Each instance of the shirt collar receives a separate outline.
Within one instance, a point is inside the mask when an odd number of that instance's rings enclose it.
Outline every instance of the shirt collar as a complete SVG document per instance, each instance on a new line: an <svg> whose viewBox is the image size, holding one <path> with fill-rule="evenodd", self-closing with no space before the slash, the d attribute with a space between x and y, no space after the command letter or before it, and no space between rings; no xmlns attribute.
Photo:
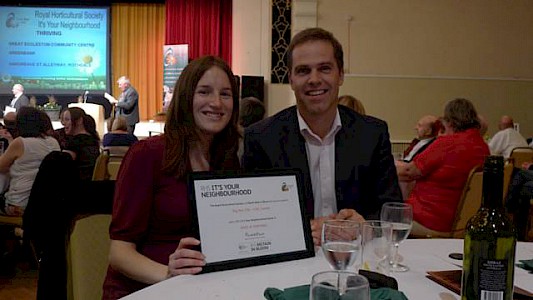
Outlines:
<svg viewBox="0 0 533 300"><path fill-rule="evenodd" d="M310 135L321 140L311 129L303 118L297 108L297 115L299 127L300 132L301 132L304 137ZM336 110L336 115L331 127L329 131L326 135L323 140L326 140L328 137L333 136L339 131L342 126L342 124L338 108Z"/></svg>

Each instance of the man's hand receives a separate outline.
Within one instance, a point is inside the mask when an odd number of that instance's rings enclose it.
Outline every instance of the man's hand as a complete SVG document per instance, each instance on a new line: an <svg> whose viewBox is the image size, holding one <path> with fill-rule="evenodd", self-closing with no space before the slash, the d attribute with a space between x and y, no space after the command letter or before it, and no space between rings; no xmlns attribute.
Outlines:
<svg viewBox="0 0 533 300"><path fill-rule="evenodd" d="M117 101L119 100L117 100L111 95L106 92L105 94L104 92L104 98L105 98L113 105L119 102Z"/></svg>
<svg viewBox="0 0 533 300"><path fill-rule="evenodd" d="M355 221L359 223L364 222L365 220L362 216L353 209L343 209L339 211L339 212L335 217L335 219L347 220L351 220Z"/></svg>
<svg viewBox="0 0 533 300"><path fill-rule="evenodd" d="M322 217L315 219L311 220L311 228L314 246L320 246L321 244L321 239L322 229L324 221L334 219L334 215L329 215L331 216Z"/></svg>

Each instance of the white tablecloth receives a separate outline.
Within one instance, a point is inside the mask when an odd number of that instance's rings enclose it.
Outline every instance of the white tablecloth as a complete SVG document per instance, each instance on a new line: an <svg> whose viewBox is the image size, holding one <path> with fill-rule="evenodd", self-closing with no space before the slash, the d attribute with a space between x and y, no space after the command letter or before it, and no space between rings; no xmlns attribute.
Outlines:
<svg viewBox="0 0 533 300"><path fill-rule="evenodd" d="M264 299L263 292L268 287L274 287L282 289L299 285L309 284L313 274L331 269L319 250L316 257L300 260L212 273L190 276L178 276L156 284L130 295L123 299L240 299ZM410 271L403 273L392 273L399 283L399 290L403 291L410 300L449 299L460 299L458 295L426 278L426 271L435 271L461 269L462 261L453 260L448 257L449 253L455 252L463 253L463 241L454 239L417 239L404 241L400 246L400 254L403 258L403 263L410 267ZM533 275L528 273L524 270L517 268L515 272L515 285L533 292ZM518 243L517 259L533 259L533 243Z"/></svg>

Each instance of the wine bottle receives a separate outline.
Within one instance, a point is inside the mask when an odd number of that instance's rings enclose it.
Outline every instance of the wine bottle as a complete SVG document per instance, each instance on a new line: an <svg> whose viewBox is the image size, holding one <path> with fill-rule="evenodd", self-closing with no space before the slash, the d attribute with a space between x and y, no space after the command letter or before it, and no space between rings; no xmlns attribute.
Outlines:
<svg viewBox="0 0 533 300"><path fill-rule="evenodd" d="M513 290L516 238L516 232L512 223L508 218L503 209L503 156L488 156L483 167L483 183L482 206L476 214L468 221L464 243L464 254L461 296L461 300L513 300Z"/></svg>

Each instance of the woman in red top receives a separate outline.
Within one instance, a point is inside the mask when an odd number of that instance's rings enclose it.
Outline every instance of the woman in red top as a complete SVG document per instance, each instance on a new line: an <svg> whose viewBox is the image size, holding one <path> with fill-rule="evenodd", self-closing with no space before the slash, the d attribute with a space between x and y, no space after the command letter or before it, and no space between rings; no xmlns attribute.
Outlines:
<svg viewBox="0 0 533 300"><path fill-rule="evenodd" d="M401 181L417 180L407 200L413 207L414 218L413 227L411 233L417 235L425 235L433 231L450 232L459 200L471 169L478 165L482 164L490 152L479 132L480 125L475 108L469 100L463 99L456 99L446 103L443 120L445 130L445 134L437 138L424 152L419 155L410 163L405 163L398 166L398 173Z"/></svg>
<svg viewBox="0 0 533 300"><path fill-rule="evenodd" d="M205 258L202 253L192 249L201 242L192 237L192 231L185 178L188 172L239 168L237 153L239 136L237 127L238 119L238 90L233 74L227 64L219 58L207 56L192 61L179 77L167 115L164 134L137 143L132 146L123 160L116 185L112 221L110 228L111 245L110 250L110 264L104 286L104 299L117 299L144 287L177 275L199 273L205 264Z"/></svg>

